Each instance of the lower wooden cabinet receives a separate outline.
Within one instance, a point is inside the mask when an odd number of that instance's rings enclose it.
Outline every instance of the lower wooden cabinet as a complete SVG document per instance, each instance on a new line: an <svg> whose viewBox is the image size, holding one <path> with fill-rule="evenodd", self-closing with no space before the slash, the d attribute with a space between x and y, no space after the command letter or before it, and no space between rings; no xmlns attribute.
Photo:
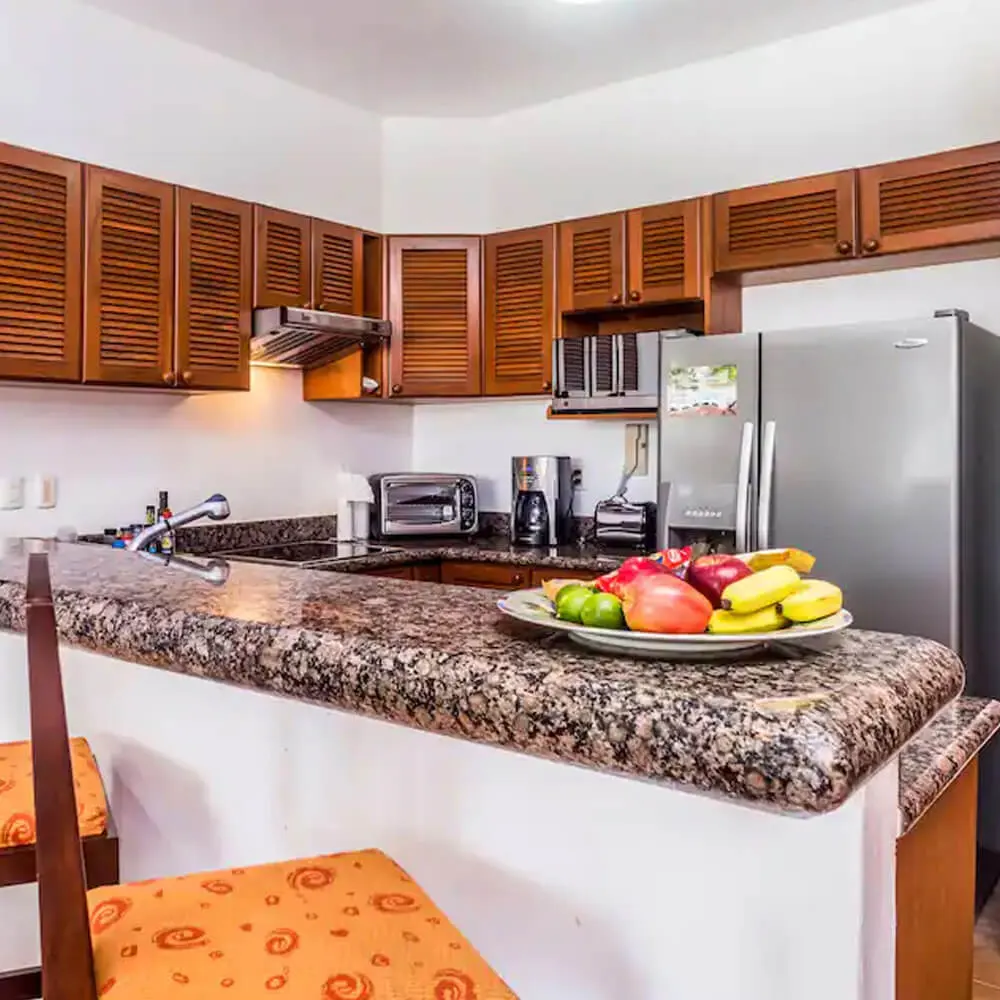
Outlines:
<svg viewBox="0 0 1000 1000"><path fill-rule="evenodd" d="M396 579L414 580L414 567L410 566L392 566L379 569L365 571L364 575Z"/></svg>
<svg viewBox="0 0 1000 1000"><path fill-rule="evenodd" d="M524 588L531 586L531 568L527 567L490 563L444 562L441 569L441 583L477 587L507 591Z"/></svg>
<svg viewBox="0 0 1000 1000"><path fill-rule="evenodd" d="M366 571L364 575L375 576L387 578L411 580L425 582L441 582L442 568L440 563L418 563L410 565L397 565L374 570Z"/></svg>
<svg viewBox="0 0 1000 1000"><path fill-rule="evenodd" d="M977 777L979 763L975 758L896 845L896 1000L939 1000L969 998L972 983L975 894Z"/></svg>

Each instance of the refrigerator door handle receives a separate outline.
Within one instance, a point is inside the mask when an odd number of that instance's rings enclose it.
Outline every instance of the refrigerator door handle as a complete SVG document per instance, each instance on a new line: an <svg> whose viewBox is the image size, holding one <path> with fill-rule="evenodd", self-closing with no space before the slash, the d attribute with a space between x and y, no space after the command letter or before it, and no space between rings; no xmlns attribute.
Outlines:
<svg viewBox="0 0 1000 1000"><path fill-rule="evenodd" d="M743 426L737 482L736 523L736 548L738 552L747 552L749 547L749 524L750 520L749 505L750 480L754 435L754 424L746 421Z"/></svg>
<svg viewBox="0 0 1000 1000"><path fill-rule="evenodd" d="M770 534L775 452L776 421L769 421L765 424L762 441L760 497L758 515L758 546L762 549L769 549L771 541Z"/></svg>

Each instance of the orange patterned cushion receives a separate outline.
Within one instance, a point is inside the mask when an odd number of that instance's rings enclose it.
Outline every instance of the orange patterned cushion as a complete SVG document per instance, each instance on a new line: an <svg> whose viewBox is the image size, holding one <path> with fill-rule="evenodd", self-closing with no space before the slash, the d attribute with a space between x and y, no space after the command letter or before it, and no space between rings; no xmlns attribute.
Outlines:
<svg viewBox="0 0 1000 1000"><path fill-rule="evenodd" d="M87 893L99 996L115 1000L222 997L327 1000L515 1000L514 995L408 875L381 851L371 850L283 863L100 888Z"/></svg>
<svg viewBox="0 0 1000 1000"><path fill-rule="evenodd" d="M27 742L0 744L0 849L35 843L35 816L31 744ZM107 804L99 771L87 741L81 738L70 740L70 745L81 836L93 836L103 834L107 827Z"/></svg>

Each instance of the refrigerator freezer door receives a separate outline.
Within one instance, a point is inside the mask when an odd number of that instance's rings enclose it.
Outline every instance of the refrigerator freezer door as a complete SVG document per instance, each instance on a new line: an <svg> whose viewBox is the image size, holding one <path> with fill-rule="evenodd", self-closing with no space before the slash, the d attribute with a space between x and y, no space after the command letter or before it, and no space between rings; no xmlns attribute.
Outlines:
<svg viewBox="0 0 1000 1000"><path fill-rule="evenodd" d="M959 324L953 317L909 322L767 333L761 336L762 439L758 536L772 547L793 546L810 550L817 558L814 575L840 584L857 626L926 636L958 648Z"/></svg>
<svg viewBox="0 0 1000 1000"><path fill-rule="evenodd" d="M708 535L722 531L747 548L752 546L752 515L754 508L756 460L756 429L758 417L759 339L757 332L687 339L661 339L659 427L659 473L658 538L661 545L671 544L670 531Z"/></svg>

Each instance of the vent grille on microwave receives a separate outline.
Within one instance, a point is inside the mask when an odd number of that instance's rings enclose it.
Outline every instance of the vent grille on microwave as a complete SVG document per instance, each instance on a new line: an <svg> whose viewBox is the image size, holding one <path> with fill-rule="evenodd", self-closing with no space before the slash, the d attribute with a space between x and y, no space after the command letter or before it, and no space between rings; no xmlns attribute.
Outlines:
<svg viewBox="0 0 1000 1000"><path fill-rule="evenodd" d="M613 359L614 339L609 336L599 336L592 338L593 362L593 379L592 394L609 394L614 390Z"/></svg>

